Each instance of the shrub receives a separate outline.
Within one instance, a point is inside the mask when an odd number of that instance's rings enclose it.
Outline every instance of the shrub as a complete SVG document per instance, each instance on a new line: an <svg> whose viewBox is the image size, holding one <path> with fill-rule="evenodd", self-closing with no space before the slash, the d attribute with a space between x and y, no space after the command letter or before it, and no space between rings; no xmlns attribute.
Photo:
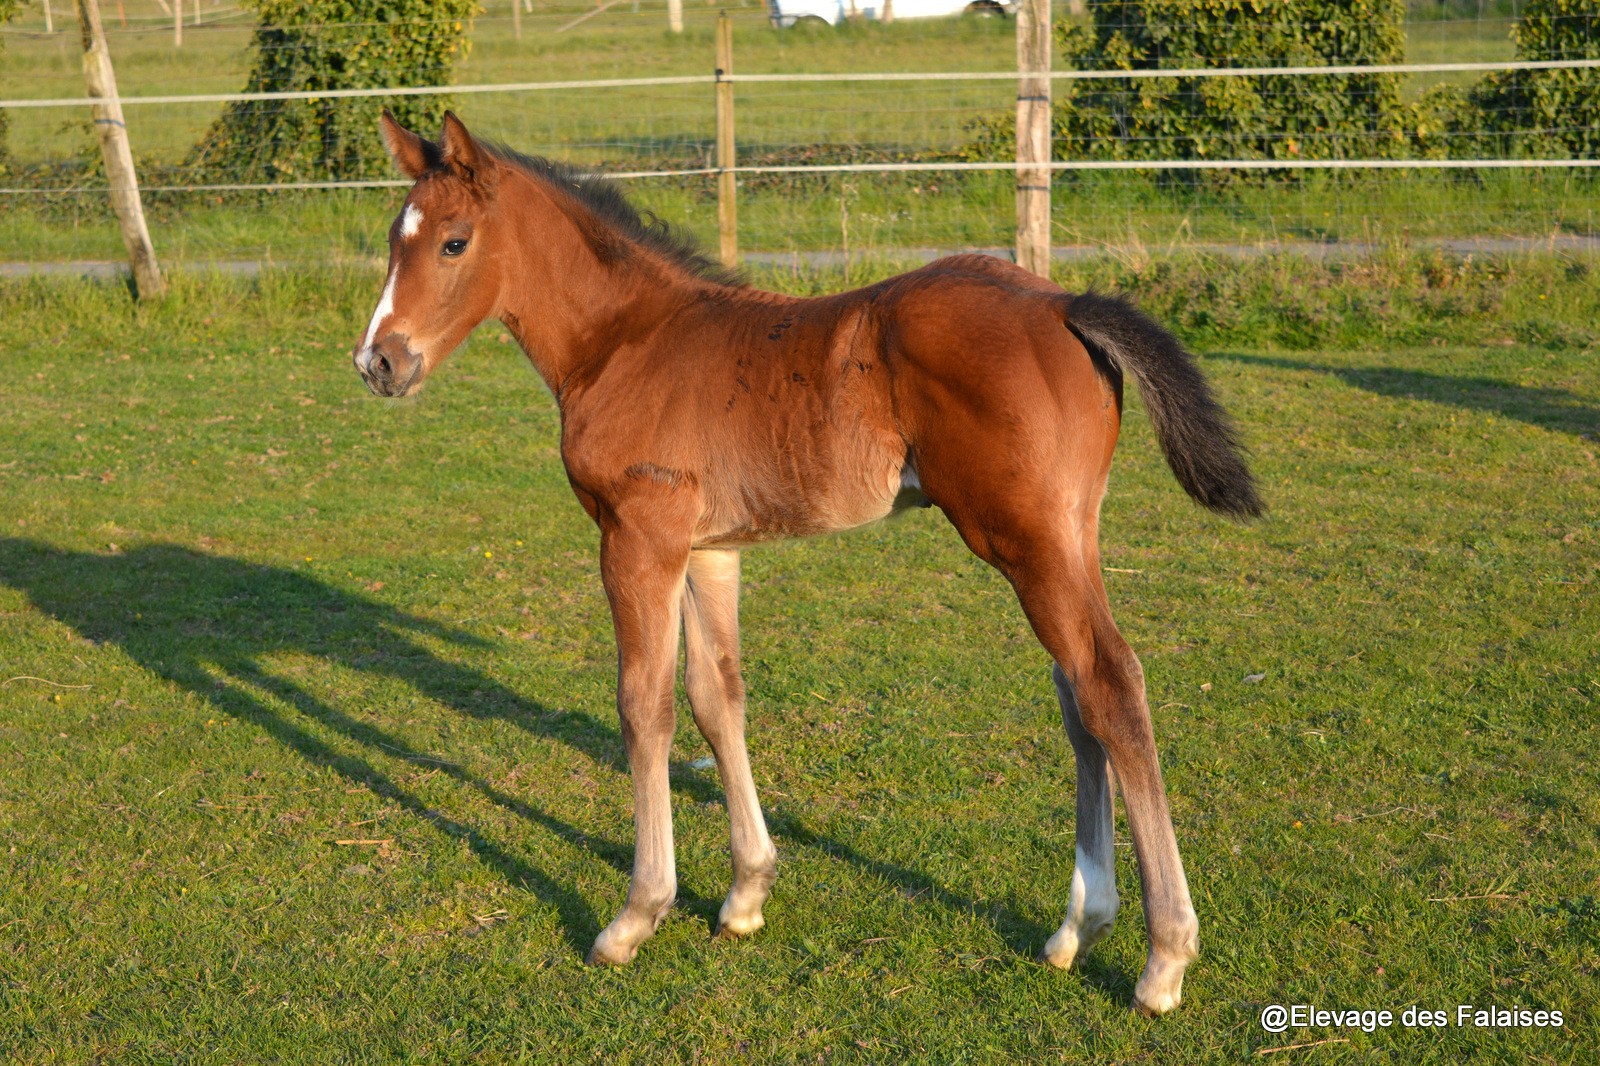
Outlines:
<svg viewBox="0 0 1600 1066"><path fill-rule="evenodd" d="M462 29L478 8L476 0L251 0L261 18L252 43L255 55L245 92L347 89L447 85L455 62L468 47ZM387 105L408 128L434 129L447 103L441 95L383 98L331 98L231 103L192 152L190 163L201 180L259 182L370 178L389 175L388 160L378 129L378 113Z"/></svg>
<svg viewBox="0 0 1600 1066"><path fill-rule="evenodd" d="M1488 151L1512 157L1592 157L1600 152L1600 68L1493 72L1470 92L1478 128L1487 131ZM1513 34L1518 60L1600 59L1600 5L1594 0L1525 0Z"/></svg>
<svg viewBox="0 0 1600 1066"><path fill-rule="evenodd" d="M0 109L0 173L4 173L9 157L7 141L8 119L3 109ZM0 0L0 25L4 24L14 15L18 6L18 0Z"/></svg>
<svg viewBox="0 0 1600 1066"><path fill-rule="evenodd" d="M1398 75L1365 75L1056 81L1053 144L1060 158L1155 159L1272 159L1384 157L1404 150L1407 110L1401 105ZM1092 24L1058 23L1055 36L1069 66L1085 69L1141 70L1204 67L1398 63L1404 58L1404 0L1104 0L1092 7ZM1014 117L981 121L967 154L1002 159L1013 142Z"/></svg>

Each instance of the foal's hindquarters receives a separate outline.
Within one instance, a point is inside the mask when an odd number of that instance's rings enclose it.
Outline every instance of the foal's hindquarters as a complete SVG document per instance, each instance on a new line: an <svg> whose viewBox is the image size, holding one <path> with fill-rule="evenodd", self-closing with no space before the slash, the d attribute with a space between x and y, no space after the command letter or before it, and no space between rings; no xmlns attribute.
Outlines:
<svg viewBox="0 0 1600 1066"><path fill-rule="evenodd" d="M1009 579L1035 632L1054 661L1053 679L1077 765L1077 848L1066 919L1042 951L1045 961L1066 968L1109 931L1117 908L1113 862L1112 775L1121 785L1140 873L1150 941L1149 960L1135 992L1135 1007L1157 1015L1178 1005L1184 969L1196 954L1196 923L1170 819L1139 662L1114 625L1100 574L1097 520L1120 424L1122 359L1143 383L1139 360L1162 357L1117 346L1156 326L1134 312L1129 335L1107 334L1093 355L1069 325L1071 296L991 259L963 271L917 272L884 285L869 321L841 321L833 328L840 341L819 346L833 363L853 352L884 370L830 382L826 365L807 366L812 389L868 389L872 395L831 397L831 410L851 412L861 441L894 440L897 481L915 486L945 512L970 548ZM591 961L626 962L671 906L674 885L666 776L676 626L680 616L688 647L686 683L696 721L711 743L727 792L732 831L734 884L720 915L722 936L755 931L774 876L774 852L761 816L744 741L744 690L738 667L738 554L727 549L686 548L681 561L642 546L625 515L602 515L602 567L617 620L622 664L619 696L635 783L638 854L628 903L596 943ZM702 496L686 505L683 484L665 476L638 495L637 505L656 532L714 505ZM856 483L884 482L883 513L895 494L879 472L881 449L867 446L857 460L873 472ZM642 554L683 579L652 584L629 559ZM660 628L640 625L648 603L672 612L672 639ZM814 488L851 477L819 470L804 479ZM1171 413L1149 403L1159 432L1172 433ZM823 446L830 463L850 462Z"/></svg>
<svg viewBox="0 0 1600 1066"><path fill-rule="evenodd" d="M1076 860L1065 919L1040 954L1044 961L1066 969L1109 932L1118 907L1114 871L1112 782L1120 782L1141 878L1150 944L1148 963L1135 991L1136 1008L1157 1015L1178 1006L1184 970L1197 953L1197 925L1169 813L1139 661L1113 622L1098 559L1098 518L1120 425L1121 375L1103 352L1095 360L1064 320L1062 299L1016 299L998 316L911 314L899 332L905 360L945 386L901 397L900 410L910 412L918 476L927 495L943 509L971 549L1009 579L1037 637L1054 660L1053 679L1077 766ZM1004 353L984 362L961 357L962 349ZM979 289L957 304L968 308L983 297Z"/></svg>

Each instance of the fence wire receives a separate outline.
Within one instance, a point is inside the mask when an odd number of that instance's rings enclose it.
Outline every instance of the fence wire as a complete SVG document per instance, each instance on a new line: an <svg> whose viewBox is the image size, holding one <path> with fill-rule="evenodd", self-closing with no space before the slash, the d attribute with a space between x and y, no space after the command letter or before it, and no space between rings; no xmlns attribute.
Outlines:
<svg viewBox="0 0 1600 1066"><path fill-rule="evenodd" d="M471 28L473 48L453 77L463 84L297 94L241 94L254 27L239 9L205 1L181 48L162 35L172 27L153 0L126 0L127 29L105 14L133 149L157 224L228 212L273 212L286 201L328 200L310 211L380 227L407 182L374 174L353 178L290 174L271 182L237 180L199 165L196 154L223 108L244 101L265 128L283 107L374 109L382 95L439 95L483 137L618 175L639 203L709 239L716 229L711 7L689 0L684 34L666 33L664 2L549 2L524 8L516 40L508 0L493 1ZM776 30L753 3L730 11L736 21L735 87L741 247L747 250L874 250L1007 246L1014 216L1012 165L992 140L1014 109L1017 76L1011 27L1002 20L906 20L896 25ZM1247 130L1252 157L1206 155L1182 134L1125 136L1115 159L1056 152L1053 204L1057 243L1089 247L1365 242L1401 238L1600 236L1600 185L1593 157L1536 157L1486 129L1436 133L1426 148L1396 147L1394 130L1343 132ZM105 187L83 98L76 28L57 0L55 34L45 34L36 3L8 27L0 69L0 112L8 119L8 156L0 166L0 200L9 212L78 223L102 217ZM1412 63L1379 66L1228 67L1139 71L1056 70L1057 92L1089 84L1112 100L1141 80L1178 79L1199 85L1245 78L1287 110L1332 78L1399 77L1409 100L1438 83L1463 85L1489 71L1598 68L1600 58L1515 62L1503 7L1476 18L1418 20L1408 26ZM1528 131L1560 138L1573 130L1533 125ZM366 27L340 23L326 33L353 33Z"/></svg>

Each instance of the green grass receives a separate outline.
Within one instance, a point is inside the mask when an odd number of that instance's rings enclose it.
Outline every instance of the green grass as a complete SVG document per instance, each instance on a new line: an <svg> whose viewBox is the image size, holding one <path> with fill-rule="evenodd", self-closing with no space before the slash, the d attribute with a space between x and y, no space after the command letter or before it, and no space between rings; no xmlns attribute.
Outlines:
<svg viewBox="0 0 1600 1066"><path fill-rule="evenodd" d="M1109 247L1496 236L1600 235L1600 185L1590 176L1569 172L1310 174L1302 178L1192 187L1127 172L1058 178L1054 196L1057 243ZM1012 242L1014 211L1010 175L913 174L744 179L740 191L741 248L757 251L851 248L881 254L911 246L1005 246ZM953 149L971 140L970 122L1012 107L1015 86L1005 82L754 84L737 88L738 136L742 163L892 158ZM627 169L710 165L714 132L710 86L458 97L455 103L474 129L528 151ZM522 42L513 40L503 3L474 25L472 50L455 75L461 84L709 73L713 66L712 6L689 3L684 35L668 34L660 7L617 7L561 35L553 29L590 7L585 0L563 0L528 18ZM400 193L271 194L255 200L196 193L150 194L148 206L157 252L176 262L262 257L303 262L369 258L380 246ZM757 5L728 8L735 21L735 69L741 73L1010 69L1016 64L1012 23L983 19L913 20L812 32L774 31ZM121 90L127 95L238 90L248 65L249 26L240 19L190 32L176 52L153 0L129 0L130 31L112 30ZM7 195L0 217L0 260L121 259L121 241L99 194ZM180 164L221 108L220 104L128 108L130 134L147 186L187 181ZM0 98L81 95L81 59L72 33L10 37L0 53ZM12 113L9 139L18 166L0 184L28 183L27 166L96 157L86 117L70 110L25 110ZM1495 59L1510 55L1503 21L1415 21L1408 27L1414 60ZM716 213L712 178L629 182L630 196L714 245ZM39 30L37 8L15 28Z"/></svg>
<svg viewBox="0 0 1600 1066"><path fill-rule="evenodd" d="M1244 429L1273 514L1249 528L1207 518L1172 483L1134 402L1104 513L1106 579L1120 624L1144 660L1180 840L1201 919L1201 951L1178 1015L1152 1023L1126 1009L1144 954L1136 877L1121 847L1122 921L1082 972L1055 973L1028 960L1062 916L1072 871L1071 766L1041 653L1003 580L972 558L936 511L843 536L747 552L744 627L755 769L782 859L767 929L745 944L708 940L728 872L721 792L685 712L673 761L681 906L628 971L585 970L581 951L623 899L631 842L629 792L614 708L614 654L591 526L565 487L553 403L497 327L480 331L414 402L382 403L361 390L346 357L382 280L371 270L233 280L177 275L168 300L135 310L119 287L4 281L6 418L0 421L0 665L0 694L0 1058L21 1062L534 1061L1229 1062L1282 1043L1347 1038L1292 1054L1296 1061L1583 1062L1592 1054L1600 985L1597 603L1600 568L1600 389L1594 289L1574 262L1453 264L1398 256L1361 265L1093 263L1065 281L1123 280L1203 347L1205 368ZM1348 1008L1489 1004L1562 1009L1565 1030L1261 1031L1264 1003ZM839 279L791 274L764 280L807 292Z"/></svg>

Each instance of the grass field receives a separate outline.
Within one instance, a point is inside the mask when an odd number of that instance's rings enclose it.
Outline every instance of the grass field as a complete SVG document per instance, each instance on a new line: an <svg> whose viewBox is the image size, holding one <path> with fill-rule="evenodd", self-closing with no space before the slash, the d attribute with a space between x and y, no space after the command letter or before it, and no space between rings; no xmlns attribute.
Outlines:
<svg viewBox="0 0 1600 1066"><path fill-rule="evenodd" d="M673 760L681 905L628 971L585 970L581 953L624 897L631 844L629 793L613 701L614 655L591 527L564 485L553 402L497 328L482 330L414 403L368 398L347 361L381 280L372 270L240 280L178 276L166 302L134 311L119 287L0 281L5 413L0 428L0 1060L27 1062L541 1061L1228 1062L1286 1044L1320 1042L1265 1062L1589 1062L1600 1012L1600 803L1595 752L1600 749L1600 369L1593 276L1580 264L1368 263L1348 279L1289 263L1230 280L1216 264L1084 266L1129 283L1203 346L1205 368L1242 425L1273 512L1258 526L1226 525L1189 504L1162 466L1140 407L1132 406L1103 519L1107 579L1121 626L1144 660L1177 827L1201 920L1201 951L1178 1015L1152 1023L1126 1008L1144 956L1137 881L1120 847L1121 924L1081 972L1057 973L1029 960L1061 918L1071 876L1071 762L1039 650L1003 580L971 557L936 510L835 538L746 553L745 644L756 771L781 857L768 928L745 944L708 940L728 875L722 794L685 712ZM1494 1006L1561 1009L1565 1029L1262 1030L1256 1018L1272 1002L1347 1008ZM790 274L765 281L807 291L838 279Z"/></svg>
<svg viewBox="0 0 1600 1066"><path fill-rule="evenodd" d="M1353 173L1194 188L1127 172L1058 178L1054 195L1057 243L1092 246L1390 240L1495 235L1600 234L1600 181L1572 173ZM1014 213L1011 175L924 174L886 177L854 175L789 179L750 177L740 184L740 245L747 250L840 249L883 253L908 246L991 247L1011 244ZM1016 88L1009 82L790 84L739 85L736 95L741 163L881 159L952 150L972 139L971 122L1011 108ZM714 131L711 86L459 97L456 103L473 129L525 150L623 169L711 165ZM544 4L527 20L522 41L513 40L506 5L496 3L472 28L473 49L455 74L460 84L710 73L713 67L712 6L689 2L684 35L666 33L661 6L618 6L560 35L553 31L590 7L578 0ZM302 263L367 258L384 233L400 193L269 193L256 202L195 193L153 194L148 204L157 251L176 261L260 257ZM971 18L874 23L813 32L772 30L758 4L727 8L735 21L735 71L742 73L1005 70L1015 65L1014 27L1009 21ZM153 0L128 0L129 30L112 25L112 46L124 94L227 92L241 88L249 62L247 19L203 8L212 24L190 29L177 50ZM99 194L0 195L0 260L121 258L121 243ZM17 20L0 56L0 98L75 96L82 93L81 56L71 32L45 37L36 7ZM130 136L148 186L189 180L180 165L223 105L129 106ZM10 144L21 171L0 182L28 181L26 166L96 157L86 116L62 109L11 112ZM1511 55L1506 19L1420 20L1408 26L1410 58L1419 61L1503 59ZM714 184L708 179L632 181L629 193L664 217L707 238L716 232ZM1444 78L1417 76L1410 92Z"/></svg>

